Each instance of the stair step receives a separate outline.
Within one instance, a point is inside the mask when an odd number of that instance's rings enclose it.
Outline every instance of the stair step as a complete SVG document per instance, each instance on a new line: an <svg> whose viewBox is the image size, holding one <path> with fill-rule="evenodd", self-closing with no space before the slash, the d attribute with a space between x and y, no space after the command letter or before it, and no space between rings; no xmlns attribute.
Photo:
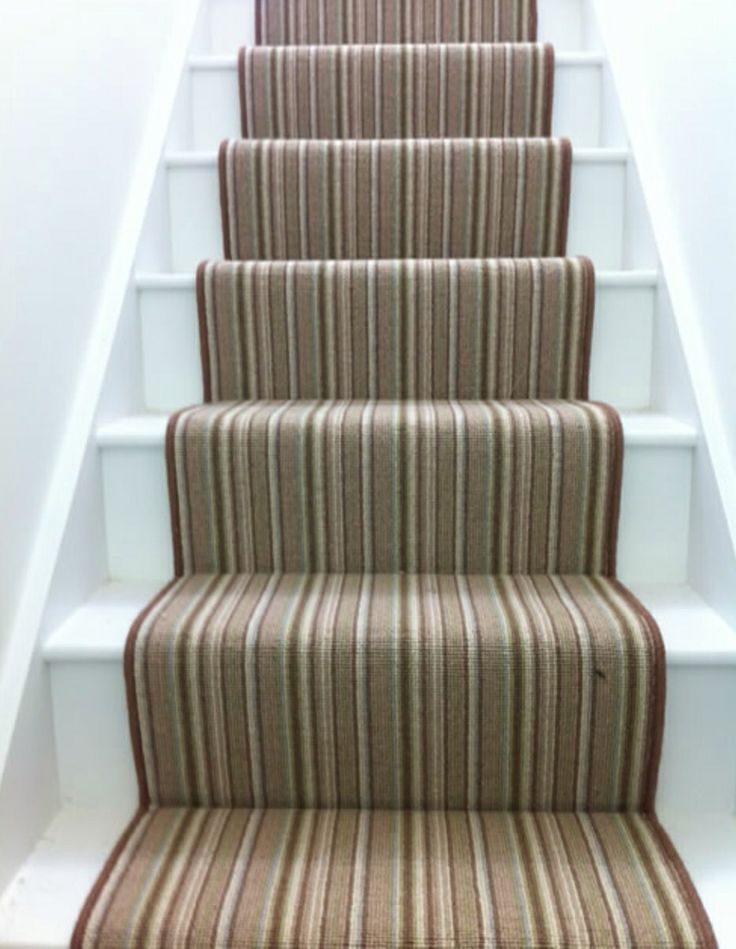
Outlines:
<svg viewBox="0 0 736 949"><path fill-rule="evenodd" d="M220 146L219 157L225 256L238 260L302 260L561 256L565 254L572 157L568 139L538 138L466 138L407 140L227 140Z"/></svg>
<svg viewBox="0 0 736 949"><path fill-rule="evenodd" d="M599 52L557 53L555 59L555 68L552 131L554 135L568 137L576 147L600 146L604 118L602 114L602 70L605 58ZM203 151L216 147L222 139L240 135L240 109L238 88L237 59L233 56L195 56L189 62L189 78L191 94L191 137L185 147Z"/></svg>
<svg viewBox="0 0 736 949"><path fill-rule="evenodd" d="M624 262L624 229L627 171L629 153L627 148L577 149L573 152L571 197L567 252L572 256L588 255L599 269L618 270ZM168 181L172 269L176 272L193 271L202 260L223 257L223 246L217 162L216 152L177 152L168 154L165 160Z"/></svg>
<svg viewBox="0 0 736 949"><path fill-rule="evenodd" d="M537 10L536 0L474 0L473 4L465 8L468 15L461 19L456 16L457 4L453 2L436 4L433 8L427 7L426 0L404 0L400 8L393 4L366 10L363 17L349 15L346 7L330 7L327 3L305 5L303 17L289 16L286 7L275 5L265 0L256 0L256 43L277 46L293 45L298 46L329 44L384 44L404 42L417 43L460 41L469 42L494 41L523 42L536 38ZM437 15L429 17L428 10Z"/></svg>
<svg viewBox="0 0 736 949"><path fill-rule="evenodd" d="M607 402L622 410L642 409L650 404L652 343L657 276L653 271L598 272L596 284L596 300L591 359L591 398ZM170 411L202 400L202 375L194 275L139 274L136 279L142 335L145 408L155 411Z"/></svg>
<svg viewBox="0 0 736 949"><path fill-rule="evenodd" d="M552 45L532 43L482 44L453 43L424 45L285 47L246 47L240 53L237 77L241 108L241 125L232 126L230 134L259 139L367 139L480 138L498 136L547 136L551 134L554 58ZM467 93L470 74L476 87L471 98Z"/></svg>
<svg viewBox="0 0 736 949"><path fill-rule="evenodd" d="M686 568L692 452L697 434L691 427L670 417L646 412L623 414L625 444L624 469L618 553L618 573L624 581L682 582L686 575ZM123 418L102 426L97 434L102 456L110 576L116 579L148 578L166 580L173 570L164 447L165 415L143 415Z"/></svg>
<svg viewBox="0 0 736 949"><path fill-rule="evenodd" d="M237 946L438 945L477 946L565 945L570 929L582 944L611 945L628 936L636 946L716 946L710 925L676 854L656 821L636 814L604 814L404 811L196 809L158 808L139 815L120 844L93 900L107 912L82 917L85 942L122 945L139 932L142 943L181 944L182 924L191 921L191 932L208 934L211 941L222 944L221 925ZM155 876L163 885L142 889L141 881ZM528 909L529 891L537 895L536 907ZM610 913L610 905L618 905L621 915Z"/></svg>
<svg viewBox="0 0 736 949"><path fill-rule="evenodd" d="M133 620L160 588L155 581L109 582L53 632L44 646L44 657L50 665L59 766L63 797L76 803L95 804L109 800L134 807L137 788L130 745L122 665L123 647ZM664 746L657 801L660 808L731 811L736 784L736 749L733 744L731 723L736 715L736 632L692 590L685 585L633 584L632 589L658 621L665 643L668 673Z"/></svg>
<svg viewBox="0 0 736 949"><path fill-rule="evenodd" d="M67 949L79 910L112 848L129 819L130 813L114 807L95 808L67 805L58 813L0 901L0 949ZM660 814L660 820L683 858L711 919L719 945L725 948L736 944L736 917L733 913L733 893L736 886L736 817L699 813L686 815L668 811Z"/></svg>
<svg viewBox="0 0 736 949"><path fill-rule="evenodd" d="M650 807L665 673L647 613L617 582L605 577L557 576L466 576L422 574L259 574L185 576L167 588L138 625L125 670L137 697L132 714L146 757L140 758L148 796L154 806L371 808L503 810L604 811ZM620 735L613 749L609 735ZM190 677L176 671L199 670ZM625 780L618 769L626 761Z"/></svg>
<svg viewBox="0 0 736 949"><path fill-rule="evenodd" d="M102 587L51 634L44 645L43 654L46 662L121 662L125 639L135 617L161 587L157 580L110 581ZM690 666L695 668L736 666L736 633L720 615L686 584L674 585L641 583L629 585L659 623L665 643L668 666Z"/></svg>
<svg viewBox="0 0 736 949"><path fill-rule="evenodd" d="M171 420L167 448L176 573L233 573L462 574L609 574L614 562L623 441L616 412L598 403L572 401L384 400L258 400L213 403L185 409Z"/></svg>
<svg viewBox="0 0 736 949"><path fill-rule="evenodd" d="M255 42L254 27L255 20L254 0L211 0L206 6L208 25L208 53L233 55L241 45L251 45ZM591 46L588 27L588 12L581 0L545 0L538 4L538 35L540 40L553 42L559 50L581 51Z"/></svg>

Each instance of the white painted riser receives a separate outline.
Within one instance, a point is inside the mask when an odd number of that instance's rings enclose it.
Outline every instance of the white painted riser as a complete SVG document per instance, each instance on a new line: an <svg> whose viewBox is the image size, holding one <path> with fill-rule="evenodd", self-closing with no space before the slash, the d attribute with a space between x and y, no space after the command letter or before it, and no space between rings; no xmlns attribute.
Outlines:
<svg viewBox="0 0 736 949"><path fill-rule="evenodd" d="M240 136L240 113L236 59L232 57L199 57L191 61L189 74L191 105L191 140L187 145L196 150L212 150L222 139ZM575 147L592 147L600 145L602 124L601 86L602 56L593 54L558 54L556 58L553 107L553 135L569 137Z"/></svg>
<svg viewBox="0 0 736 949"><path fill-rule="evenodd" d="M618 270L628 258L624 252L624 225L628 153L626 149L593 149L574 151L568 244L568 254L589 256L599 269ZM216 153L185 153L171 154L166 161L168 175L172 269L176 272L191 272L204 258L222 258L223 251Z"/></svg>
<svg viewBox="0 0 736 949"><path fill-rule="evenodd" d="M601 276L598 281L591 364L591 398L611 403L620 409L644 409L650 404L650 383L655 292L654 275L645 273ZM202 400L202 389L196 302L193 277L152 276L139 278L138 282L143 354L145 407L151 410L170 411Z"/></svg>
<svg viewBox="0 0 736 949"><path fill-rule="evenodd" d="M658 807L677 810L722 811L730 807L736 782L736 755L731 726L736 713L736 646L721 654L712 650L729 639L730 631L697 597L683 589L643 589L638 592L660 623L668 650L668 674L665 739L659 787ZM136 802L136 784L131 755L126 702L121 664L122 642L136 614L155 591L155 586L136 584L130 592L118 593L116 602L87 607L87 616L73 617L55 637L46 653L50 660L52 690L62 792L65 799L78 804L115 806L129 804L131 812ZM711 649L683 651L678 645L689 636L695 642L700 635ZM96 620L99 626L99 640L107 659L95 658L90 633ZM693 629L683 628L682 611L693 618ZM679 618L673 616L673 608L680 610Z"/></svg>
<svg viewBox="0 0 736 949"><path fill-rule="evenodd" d="M624 417L626 440L619 539L619 574L623 579L644 582L681 582L686 577L686 566L692 458L692 431L658 415ZM163 444L164 417L153 416L121 421L105 427L100 434L107 533L109 575L115 579L166 579L172 575L171 537Z"/></svg>
<svg viewBox="0 0 736 949"><path fill-rule="evenodd" d="M218 54L233 54L241 45L248 45L254 43L254 0L217 0L208 5L208 15L209 51ZM590 48L591 44L587 28L585 12L579 0L544 0L538 4L538 32L540 40L552 42L561 50L581 50Z"/></svg>

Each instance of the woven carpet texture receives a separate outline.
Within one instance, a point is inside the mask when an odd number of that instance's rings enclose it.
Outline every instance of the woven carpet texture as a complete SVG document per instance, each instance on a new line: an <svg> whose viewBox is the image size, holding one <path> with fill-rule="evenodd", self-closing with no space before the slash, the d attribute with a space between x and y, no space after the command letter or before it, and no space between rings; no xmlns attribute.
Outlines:
<svg viewBox="0 0 736 949"><path fill-rule="evenodd" d="M225 257L237 260L288 260L512 257L565 256L571 173L571 147L567 139L531 139L481 139L374 141L235 140L222 143L219 159Z"/></svg>
<svg viewBox="0 0 736 949"><path fill-rule="evenodd" d="M411 43L527 41L536 39L537 19L536 0L401 0L400 4L392 0L256 0L255 27L257 45L385 44Z"/></svg>
<svg viewBox="0 0 736 949"><path fill-rule="evenodd" d="M239 59L241 130L244 138L349 139L460 138L550 135L554 61L553 48L547 44L457 44L425 46L301 47L270 47L242 49Z"/></svg>
<svg viewBox="0 0 736 949"><path fill-rule="evenodd" d="M206 262L199 268L197 278L205 400L368 399L466 400L515 399L586 399L595 287L594 269L588 259L424 260L275 263Z"/></svg>

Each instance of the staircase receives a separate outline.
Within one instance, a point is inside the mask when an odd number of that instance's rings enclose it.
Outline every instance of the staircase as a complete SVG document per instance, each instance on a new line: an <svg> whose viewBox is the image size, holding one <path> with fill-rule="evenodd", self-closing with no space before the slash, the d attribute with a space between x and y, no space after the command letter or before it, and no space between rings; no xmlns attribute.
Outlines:
<svg viewBox="0 0 736 949"><path fill-rule="evenodd" d="M347 394L339 370L264 382L260 372L243 372L238 360L228 376L224 358L236 351L234 335L210 358L211 377L202 376L198 298L216 299L217 286L222 285L220 309L209 303L205 339L228 332L227 290L266 272L222 265L222 273L197 266L223 256L217 144L238 135L242 120L238 92L247 67L235 54L255 22L243 1L213 0L205 7L201 43L187 64L159 182L153 197L134 280L140 329L140 362L129 360L142 396L134 413L102 421L95 436L100 454L109 580L59 626L45 644L44 654L50 670L63 809L0 905L0 946L67 946L79 910L106 857L137 806L142 757L131 750L123 662L127 633L139 613L184 563L187 573L211 574L256 572L263 577L284 569L290 577L316 573L322 578L312 592L287 588L283 594L286 606L298 595L317 612L333 595L334 576L361 574L365 549L354 551L347 531L339 554L328 541L311 535L309 555L300 547L301 537L289 518L282 526L285 539L282 552L261 560L234 553L240 540L224 540L215 561L208 545L179 543L177 564L172 553L166 450L168 415L204 400L265 399L270 407L260 423L238 415L238 428L261 425L267 447L269 432L279 429L283 484L299 467L301 454L294 432L341 445L342 460L360 452L361 433L369 423L376 439L388 432L385 459L376 454L382 470L389 471L397 431L415 430L428 439L438 439L445 429L460 424L474 439L495 438L501 424L513 428L513 421L477 417L465 408L453 417L425 413L420 400L417 416L397 422L390 409L367 422L363 414L351 429L339 404L314 422L315 410L306 422L297 408L284 412L277 401L288 397L362 400L361 412L371 399L406 399L406 391L372 392L371 385L407 386L400 371L392 383L366 380ZM566 253L589 257L595 267L575 279L595 279L596 302L590 358L589 398L609 403L621 413L623 450L616 575L639 597L659 625L666 649L667 685L663 747L656 802L659 815L681 853L704 902L722 946L736 945L736 928L730 914L729 894L736 891L736 826L732 818L736 788L736 744L732 738L736 702L736 635L687 583L691 483L698 433L692 426L659 409L659 385L652 375L663 340L660 278L633 166L602 53L597 52L581 4L570 0L539 0L539 40L555 43L552 135L569 137L573 145ZM304 812L293 818L277 808L326 806L383 807L500 807L484 829L470 832L502 843L515 835L541 848L569 832L544 825L549 813L591 803L593 797L548 789L543 776L489 787L480 782L478 795L428 781L420 788L416 770L433 765L419 761L409 768L389 741L375 752L372 788L341 783L324 762L311 773L281 772L282 762L265 769L259 792L256 773L249 775L251 804L275 809L266 816L274 840L292 839L296 849L353 834L359 841L368 831L362 816L344 818ZM425 565L422 541L429 517L403 522L406 537L421 538L405 560L394 556L394 538L378 532L371 554L381 566L376 572L393 578L382 595L393 610L411 612L420 600L450 602L452 593L440 582L419 593L408 578L418 567L422 575L497 573L502 553L485 554L496 567L469 569L485 562L475 548L447 554L456 559L448 570ZM207 432L223 423L217 410L180 413L168 443L197 470L205 466L206 440L193 444L190 430ZM248 795L233 786L182 786L174 780L155 789L164 805L185 796L190 805L237 803ZM409 385L411 398L469 400L489 397L472 391L472 380L460 374L429 384L420 365ZM356 266L347 283L398 280L401 286L442 278L422 271L422 265L406 262L398 278L393 264ZM586 398L584 373L579 366L570 368L565 390L530 392L528 379L517 393L512 379L503 398ZM374 837L390 850L393 841L412 839L418 824L381 811ZM552 913L532 943L528 930L525 944L576 945L574 934L555 927ZM644 781L626 796L600 797L600 811L642 806ZM213 519L212 512L202 516L196 501L206 490L192 479L180 493L193 518ZM381 719L381 696L402 687L378 669L373 714ZM305 263L300 270L283 265L281 279L310 286L319 278ZM461 845L460 829L435 826L436 813L420 831ZM539 826L514 822L503 809L540 809ZM333 628L347 635L359 609L360 582L353 595L343 594L351 623ZM264 258L295 257L276 234L262 252ZM250 920L250 927L263 926L265 944L275 944L275 901L265 922ZM201 592L179 586L169 591L171 609L180 609L183 595L195 600ZM428 937L400 927L390 944L401 945ZM262 695L273 695L282 681L274 671L261 680ZM528 604L529 594L494 588L493 596ZM445 278L461 288L478 277L459 271ZM212 824L186 831L216 838L223 827ZM568 574L608 573L604 559L595 569L571 567ZM300 147L285 144L274 161L287 161ZM562 573L543 564L525 572L517 563L514 573ZM270 735L275 747L281 734L276 706ZM524 424L537 432L541 423L530 408ZM253 232L232 226L233 246ZM483 470L482 454L470 456L470 470ZM707 941L662 941L663 945L708 945ZM167 636L164 627L151 625L145 636ZM455 472L458 461L448 446L447 468ZM249 835L247 821L235 830L241 840ZM332 248L332 252L302 256L350 257ZM442 738L450 749L464 734L461 727L454 739ZM418 709L432 719L432 701ZM256 475L269 484L268 464ZM342 471L340 484L350 486L350 477ZM550 601L540 594L540 613ZM425 895L429 888L419 886L411 892ZM251 245L244 257L260 256ZM558 320L572 320L572 307ZM531 680L543 692L545 679ZM359 163L362 145L352 147ZM260 168L272 160L263 152ZM298 663L298 642L290 661ZM493 752L486 748L477 766ZM386 731L393 727L386 708ZM433 754L440 740L426 746ZM347 679L340 694L351 692ZM229 595L246 597L240 588ZM488 591L471 594L482 600Z"/></svg>

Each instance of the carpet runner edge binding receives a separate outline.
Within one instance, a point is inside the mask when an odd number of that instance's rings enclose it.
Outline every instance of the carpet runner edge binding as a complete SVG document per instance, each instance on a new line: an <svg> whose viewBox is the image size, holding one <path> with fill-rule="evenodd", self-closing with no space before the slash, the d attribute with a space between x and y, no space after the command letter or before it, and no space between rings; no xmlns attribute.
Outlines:
<svg viewBox="0 0 736 949"><path fill-rule="evenodd" d="M248 140L223 143L219 157L225 260L199 266L197 292L205 404L172 415L166 439L176 576L135 621L125 649L126 686L141 805L86 901L72 938L73 947L478 947L503 949L585 947L713 947L715 938L697 893L653 811L663 727L665 680L663 644L655 620L614 575L623 446L616 410L587 400L594 271L586 259L565 259L571 144L555 138L264 142L259 135L409 134L407 103L440 67L453 95L469 103L477 76L506 99L485 98L485 113L454 115L455 126L425 107L423 134L549 134L553 54L537 40L534 0L409 0L399 20L386 0L257 0L257 36L274 46L317 45L242 53L238 78ZM385 85L366 91L374 126L314 97L320 88L345 95L342 106L360 109L363 99L344 77L364 72ZM524 43L505 47L333 49L342 43ZM400 92L395 112L382 110L386 81ZM309 93L311 113L293 99L296 88Z"/></svg>

